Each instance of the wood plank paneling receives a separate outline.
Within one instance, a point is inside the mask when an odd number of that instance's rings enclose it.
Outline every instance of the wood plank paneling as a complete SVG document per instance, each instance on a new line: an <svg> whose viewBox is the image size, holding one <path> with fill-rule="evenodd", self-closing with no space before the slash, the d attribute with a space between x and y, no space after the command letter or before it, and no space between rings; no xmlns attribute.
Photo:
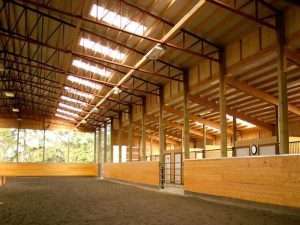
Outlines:
<svg viewBox="0 0 300 225"><path fill-rule="evenodd" d="M136 183L151 185L155 185L155 186L159 185L159 163L157 162L129 162L127 163L105 163L104 166L104 177L109 178L126 181Z"/></svg>
<svg viewBox="0 0 300 225"><path fill-rule="evenodd" d="M185 160L184 175L184 190L192 192L213 195L258 202L293 207L300 207L300 181L299 177L300 173L300 155L295 156L277 156L269 157L235 158L219 159L197 160Z"/></svg>
<svg viewBox="0 0 300 225"><path fill-rule="evenodd" d="M0 176L0 187L6 184L6 177L4 176Z"/></svg>
<svg viewBox="0 0 300 225"><path fill-rule="evenodd" d="M0 176L97 176L98 166L97 164L85 164L81 163L67 164L62 164L52 163L54 164L46 163L0 163Z"/></svg>

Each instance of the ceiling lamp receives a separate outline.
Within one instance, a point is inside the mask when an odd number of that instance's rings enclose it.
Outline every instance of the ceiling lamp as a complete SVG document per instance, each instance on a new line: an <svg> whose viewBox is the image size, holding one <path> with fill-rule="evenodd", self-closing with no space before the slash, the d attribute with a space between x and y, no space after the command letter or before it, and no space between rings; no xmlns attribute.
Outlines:
<svg viewBox="0 0 300 225"><path fill-rule="evenodd" d="M14 113L20 112L19 108L12 108L12 112L16 112Z"/></svg>
<svg viewBox="0 0 300 225"><path fill-rule="evenodd" d="M91 65L88 63L86 63L80 60L73 60L72 63L72 65L76 67L93 73L104 77L109 77L111 74L111 72L110 72L104 68L99 68L96 66Z"/></svg>
<svg viewBox="0 0 300 225"><path fill-rule="evenodd" d="M65 96L61 96L61 99L66 101L82 105L82 106L86 106L87 104L88 103L75 99Z"/></svg>
<svg viewBox="0 0 300 225"><path fill-rule="evenodd" d="M4 95L9 98L14 98L15 97L15 93L10 91L4 91Z"/></svg>
<svg viewBox="0 0 300 225"><path fill-rule="evenodd" d="M74 118L65 116L61 114L57 113L56 112L55 116L66 120L74 121L75 123L76 120Z"/></svg>
<svg viewBox="0 0 300 225"><path fill-rule="evenodd" d="M77 90L69 87L64 87L65 90L70 93L73 94L86 98L91 99L92 99L95 97L91 94L90 94L80 91Z"/></svg>
<svg viewBox="0 0 300 225"><path fill-rule="evenodd" d="M85 86L89 87L93 89L99 90L103 87L102 86L94 82L84 79L71 75L70 75L66 78L70 81L74 83L75 83Z"/></svg>
<svg viewBox="0 0 300 225"><path fill-rule="evenodd" d="M113 59L119 60L120 61L124 59L125 58L125 54L119 51L120 50L113 49L109 47L103 45L99 43L92 41L89 39L85 38L81 38L79 44L85 48L92 50L105 56L107 56Z"/></svg>
<svg viewBox="0 0 300 225"><path fill-rule="evenodd" d="M142 35L144 32L148 28L140 23L134 21L127 17L122 16L119 14L113 11L107 9L103 7L93 4L90 13L91 16L104 21L109 24L119 28L140 35Z"/></svg>
<svg viewBox="0 0 300 225"><path fill-rule="evenodd" d="M122 91L120 88L116 87L114 87L113 90L113 94L117 95L121 93Z"/></svg>
<svg viewBox="0 0 300 225"><path fill-rule="evenodd" d="M166 49L166 48L160 44L156 44L152 49L151 52L150 50L146 56L149 60L156 60L158 59L165 53Z"/></svg>

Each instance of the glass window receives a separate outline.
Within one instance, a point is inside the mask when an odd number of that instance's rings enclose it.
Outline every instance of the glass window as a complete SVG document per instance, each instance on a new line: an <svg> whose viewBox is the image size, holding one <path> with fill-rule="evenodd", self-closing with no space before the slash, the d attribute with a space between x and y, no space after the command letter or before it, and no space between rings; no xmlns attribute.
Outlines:
<svg viewBox="0 0 300 225"><path fill-rule="evenodd" d="M18 130L16 129L4 128L0 128L0 161L5 161L16 162L17 160L17 135Z"/></svg>
<svg viewBox="0 0 300 225"><path fill-rule="evenodd" d="M69 158L70 162L93 162L94 160L94 133L73 132L71 133L70 134L70 140L69 149L70 147L69 154Z"/></svg>
<svg viewBox="0 0 300 225"><path fill-rule="evenodd" d="M42 162L43 160L44 144L44 131L42 130L21 129L20 129L19 132L19 146L18 150L19 154L19 162Z"/></svg>
<svg viewBox="0 0 300 225"><path fill-rule="evenodd" d="M46 138L45 149L46 147L45 156L45 161L48 162L55 162L60 163L69 161L69 141L71 134L71 132L60 130L52 130L48 131L47 129L46 134Z"/></svg>

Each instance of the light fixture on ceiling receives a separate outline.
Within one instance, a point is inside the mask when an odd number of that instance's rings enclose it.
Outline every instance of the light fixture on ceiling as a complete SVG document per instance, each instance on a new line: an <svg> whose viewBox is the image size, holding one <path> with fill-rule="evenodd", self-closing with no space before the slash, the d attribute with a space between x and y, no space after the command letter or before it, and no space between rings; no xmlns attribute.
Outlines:
<svg viewBox="0 0 300 225"><path fill-rule="evenodd" d="M80 60L75 60L75 58L72 62L72 65L76 67L93 73L104 77L109 77L111 74L112 73L104 68L98 68L98 67L82 61Z"/></svg>
<svg viewBox="0 0 300 225"><path fill-rule="evenodd" d="M92 109L92 112L97 113L99 112L99 109L95 107L95 108Z"/></svg>
<svg viewBox="0 0 300 225"><path fill-rule="evenodd" d="M61 114L57 113L56 112L55 116L66 120L74 121L75 123L76 120L74 118L65 116Z"/></svg>
<svg viewBox="0 0 300 225"><path fill-rule="evenodd" d="M14 113L20 112L19 108L12 108L12 112L16 112Z"/></svg>
<svg viewBox="0 0 300 225"><path fill-rule="evenodd" d="M67 78L69 81L82 85L89 87L93 89L99 90L103 87L102 86L94 82L87 80L71 75L70 74Z"/></svg>
<svg viewBox="0 0 300 225"><path fill-rule="evenodd" d="M144 33L147 28L147 27L142 24L138 22L136 22L127 17L122 16L119 14L113 11L107 9L101 6L99 6L95 4L93 4L90 13L91 16L104 21L107 23L119 28L136 34L141 35Z"/></svg>
<svg viewBox="0 0 300 225"><path fill-rule="evenodd" d="M117 95L121 93L122 91L120 88L116 87L114 87L113 90L113 94Z"/></svg>
<svg viewBox="0 0 300 225"><path fill-rule="evenodd" d="M4 91L4 95L9 98L14 98L15 97L15 93L10 91Z"/></svg>
<svg viewBox="0 0 300 225"><path fill-rule="evenodd" d="M125 58L125 54L119 51L120 50L113 49L109 47L103 45L86 38L81 38L79 44L79 45L84 47L85 48L92 50L105 56L107 56L113 59L119 60L120 61L124 59Z"/></svg>
<svg viewBox="0 0 300 225"><path fill-rule="evenodd" d="M84 118L82 121L82 124L86 124L87 122Z"/></svg>
<svg viewBox="0 0 300 225"><path fill-rule="evenodd" d="M151 51L148 52L146 56L149 60L156 60L158 59L165 53L166 49L165 47L160 44L156 44L151 50Z"/></svg>

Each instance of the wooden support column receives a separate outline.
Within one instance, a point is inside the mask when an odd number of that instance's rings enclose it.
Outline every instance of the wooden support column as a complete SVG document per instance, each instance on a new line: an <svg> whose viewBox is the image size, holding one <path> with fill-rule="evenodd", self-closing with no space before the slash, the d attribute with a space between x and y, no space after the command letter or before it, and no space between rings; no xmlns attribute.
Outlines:
<svg viewBox="0 0 300 225"><path fill-rule="evenodd" d="M98 146L97 133L97 129L94 133L94 163L97 163L97 158Z"/></svg>
<svg viewBox="0 0 300 225"><path fill-rule="evenodd" d="M108 162L107 161L107 124L108 123L104 122L104 141L103 139L104 143L104 163Z"/></svg>
<svg viewBox="0 0 300 225"><path fill-rule="evenodd" d="M141 152L140 156L141 154L140 160L145 161L146 159L146 134L145 121L146 105L146 98L143 98L142 110L141 121Z"/></svg>
<svg viewBox="0 0 300 225"><path fill-rule="evenodd" d="M206 146L207 144L206 140L207 140L206 136L207 130L206 131L206 126L207 125L203 124L203 152L202 157L205 158L206 158Z"/></svg>
<svg viewBox="0 0 300 225"><path fill-rule="evenodd" d="M236 156L236 149L237 133L237 128L236 117L237 116L233 115L233 128L232 143L232 149L233 147L232 152L232 156Z"/></svg>
<svg viewBox="0 0 300 225"><path fill-rule="evenodd" d="M287 87L287 82L286 75L284 71L284 64L285 66L284 59L285 61L284 52L284 46L286 42L285 38L284 15L283 13L279 13L276 17L277 36L278 50L277 49L278 55L278 60L277 64L278 74L278 98L279 102L278 109L278 120L279 150L280 154L289 154L289 144L288 123L288 110Z"/></svg>
<svg viewBox="0 0 300 225"><path fill-rule="evenodd" d="M110 154L110 162L113 162L113 143L115 143L113 139L114 135L113 136L114 132L114 117L111 117L110 120L110 138L109 136L110 142L110 146L109 144L110 148L109 150Z"/></svg>
<svg viewBox="0 0 300 225"><path fill-rule="evenodd" d="M102 143L102 127L99 127L98 132L98 138L97 136L98 140L98 177L103 178L103 157L102 150L103 152Z"/></svg>
<svg viewBox="0 0 300 225"><path fill-rule="evenodd" d="M129 109L129 120L128 137L128 155L129 161L132 161L132 152L133 148L132 150L133 144L133 120L132 111L132 107L130 104Z"/></svg>
<svg viewBox="0 0 300 225"><path fill-rule="evenodd" d="M274 134L273 134L276 138L276 143L275 150L276 154L280 154L279 149L279 141L280 143L278 131L279 131L279 119L278 112L279 114L278 110L278 106L275 105L274 108L275 108L274 112L275 110L275 118L276 118L275 120L276 122L274 130Z"/></svg>
<svg viewBox="0 0 300 225"><path fill-rule="evenodd" d="M225 53L223 49L220 53L220 62L219 81L219 101L220 121L220 141L221 157L227 157L227 128L226 109L226 99L225 92L226 85L225 80L226 70Z"/></svg>
<svg viewBox="0 0 300 225"><path fill-rule="evenodd" d="M162 87L160 87L159 98L159 143L160 149L159 147L160 162L163 166L164 162L164 156L166 144L165 130L164 117L163 119L164 101L164 88Z"/></svg>
<svg viewBox="0 0 300 225"><path fill-rule="evenodd" d="M190 146L189 148L190 140L190 129L189 120L188 103L189 85L189 75L188 70L185 70L183 76L183 85L184 97L183 102L184 120L183 141L183 145L184 157L185 159L189 159L190 157Z"/></svg>
<svg viewBox="0 0 300 225"><path fill-rule="evenodd" d="M121 141L122 135L122 112L120 111L118 115L118 123L119 121L118 128L118 139L119 155L119 163L123 162L122 161L122 139Z"/></svg>

